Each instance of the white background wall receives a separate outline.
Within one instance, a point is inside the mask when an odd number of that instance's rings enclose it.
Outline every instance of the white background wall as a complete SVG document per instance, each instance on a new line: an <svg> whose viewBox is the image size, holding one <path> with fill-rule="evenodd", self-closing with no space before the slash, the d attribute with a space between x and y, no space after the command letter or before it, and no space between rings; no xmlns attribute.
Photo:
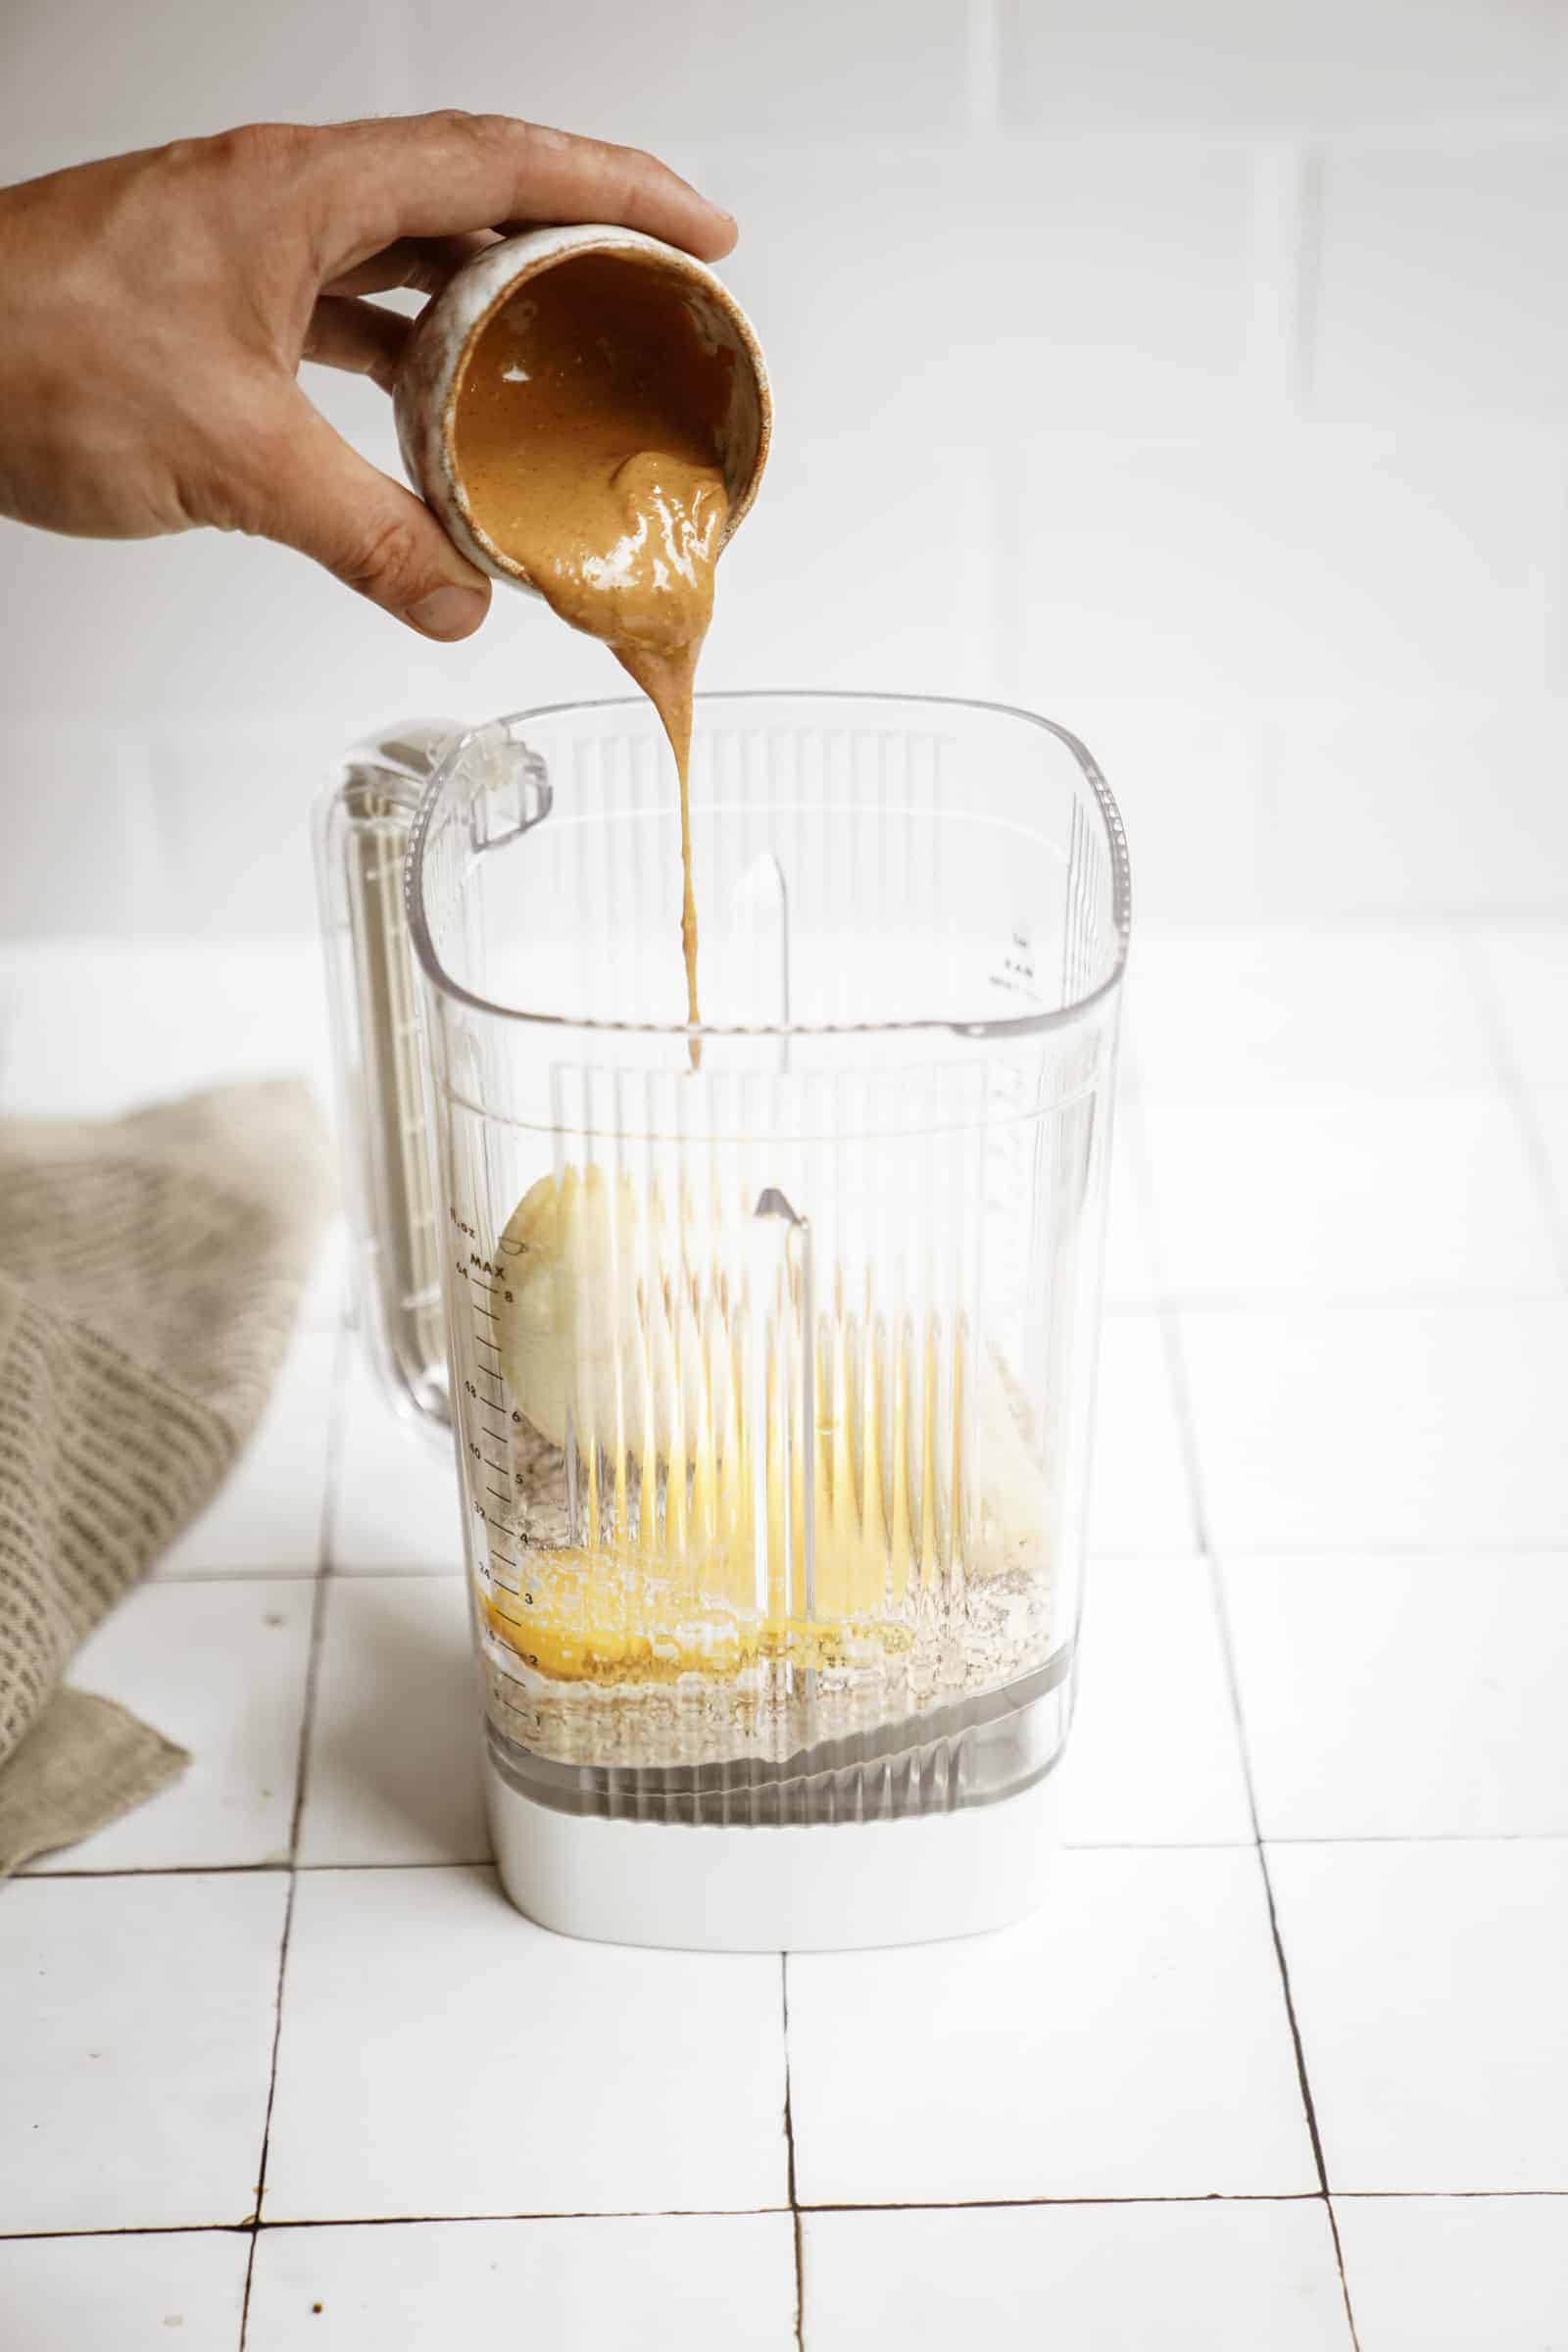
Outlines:
<svg viewBox="0 0 1568 2352"><path fill-rule="evenodd" d="M1098 751L1128 814L1143 919L1568 909L1564 532L1568 464L1568 0L685 0L462 1L5 0L0 13L0 176L260 116L311 120L451 103L515 113L655 147L741 217L743 243L726 270L757 320L776 376L780 432L762 500L724 563L709 684L906 686L1016 698L1074 724ZM361 728L420 710L468 716L615 686L608 655L504 596L473 645L428 649L290 554L208 535L154 545L88 547L0 524L0 734L8 806L0 866L0 932L273 932L314 923L307 808L335 753ZM367 384L310 369L311 390L335 421L396 471L387 404Z"/></svg>

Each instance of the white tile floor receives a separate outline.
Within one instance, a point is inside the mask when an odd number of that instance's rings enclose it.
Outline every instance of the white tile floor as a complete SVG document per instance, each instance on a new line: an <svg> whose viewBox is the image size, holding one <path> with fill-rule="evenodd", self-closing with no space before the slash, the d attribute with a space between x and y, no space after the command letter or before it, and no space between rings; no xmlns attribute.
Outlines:
<svg viewBox="0 0 1568 2352"><path fill-rule="evenodd" d="M269 1420L219 1502L83 1651L76 1672L192 1747L190 1772L153 1804L0 1891L0 2344L24 2352L182 2342L218 2352L416 2352L527 2325L528 2340L611 2352L636 2335L704 2352L986 2343L1145 2352L1568 2352L1568 1716L1559 1699L1568 1652L1568 931L1509 936L1361 931L1140 942L1109 1266L1083 1693L1064 1779L1065 1845L1042 1918L988 1940L897 1955L726 1962L565 1946L520 1923L496 1893L477 1795L453 1471L390 1418L341 1329L336 1271L324 1262ZM2 979L11 1016L0 1089L19 1107L80 1108L318 1054L315 952L260 946L214 964L215 951L27 952Z"/></svg>
<svg viewBox="0 0 1568 2352"><path fill-rule="evenodd" d="M287 1873L238 1872L23 1879L8 1886L0 1913L0 2008L8 2022L0 2048L0 2213L7 2232L235 2225L255 2212L271 2065L279 1950L289 1887Z"/></svg>
<svg viewBox="0 0 1568 2352"><path fill-rule="evenodd" d="M1095 1559L1090 1568L1084 1624L1085 1650L1096 1662L1084 1678L1062 1773L1063 1836L1071 1845L1250 1844L1253 1834L1243 1754L1206 1559Z"/></svg>
<svg viewBox="0 0 1568 2352"><path fill-rule="evenodd" d="M456 1466L449 1446L438 1446L424 1429L402 1420L390 1410L362 1349L354 1348L345 1390L341 1467L329 1540L331 1566L342 1574L424 1573L462 1568L461 1522Z"/></svg>
<svg viewBox="0 0 1568 2352"><path fill-rule="evenodd" d="M191 1753L184 1775L156 1804L136 1808L84 1841L29 1866L40 1873L289 1865L316 1589L310 1578L235 1578L212 1582L145 1585L98 1627L74 1661L73 1682L117 1696L134 1690L136 1708Z"/></svg>
<svg viewBox="0 0 1568 2352"><path fill-rule="evenodd" d="M795 2255L790 2215L774 2212L733 2216L638 2216L429 2223L392 2230L364 2227L268 2230L259 2240L247 2342L256 2352L467 2352L468 2347L525 2345L558 2352L620 2352L640 2343L686 2352L794 2352Z"/></svg>
<svg viewBox="0 0 1568 2352"><path fill-rule="evenodd" d="M481 1800L478 1701L464 1574L329 1579L299 1832L299 1858L305 1866L489 1861L490 1848Z"/></svg>
<svg viewBox="0 0 1568 2352"><path fill-rule="evenodd" d="M1561 2352L1568 2343L1568 2236L1563 2200L1550 2194L1473 2197L1336 2197L1335 2210L1347 2275L1363 2345L1371 2352Z"/></svg>
<svg viewBox="0 0 1568 2352"><path fill-rule="evenodd" d="M1561 1680L1568 1653L1568 1552L1225 1559L1224 1584L1260 1829L1270 1839L1568 1837L1568 1716Z"/></svg>
<svg viewBox="0 0 1568 2352"><path fill-rule="evenodd" d="M995 2209L811 2214L806 2219L803 2251L805 2340L816 2352L858 2352L873 2346L899 2352L946 2352L968 2341L994 2352L1347 2352L1345 2302L1326 2212L1319 2200L1258 2200L1127 2204L1080 2203Z"/></svg>
<svg viewBox="0 0 1568 2352"><path fill-rule="evenodd" d="M1256 1852L1248 1849L1075 1850L1055 1857L1053 1897L1033 1920L1002 1935L889 1953L799 1956L789 1961L790 2059L798 2190L807 2206L971 2203L1076 2197L1143 2198L1308 2193L1316 2183Z"/></svg>
<svg viewBox="0 0 1568 2352"><path fill-rule="evenodd" d="M544 2213L751 2210L787 2203L783 2022L778 1964L768 1955L737 1959L574 1944L516 1918L488 1869L311 1871L298 1886L288 1953L264 2212L277 2221Z"/></svg>
<svg viewBox="0 0 1568 2352"><path fill-rule="evenodd" d="M1568 1839L1431 1840L1281 1844L1269 1851L1269 1868L1330 2188L1354 2192L1568 2190L1568 2007L1562 1998L1568 1940Z"/></svg>
<svg viewBox="0 0 1568 2352"><path fill-rule="evenodd" d="M8 2352L73 2352L78 2347L113 2346L116 2352L196 2352L196 2347L234 2345L239 2339L249 2255L248 2234L237 2231L181 2231L0 2239L0 2306Z"/></svg>
<svg viewBox="0 0 1568 2352"><path fill-rule="evenodd" d="M1103 1323L1100 1362L1099 1416L1090 1523L1095 1547L1107 1552L1168 1553L1192 1550L1197 1538L1169 1349L1159 1316L1150 1311L1107 1312Z"/></svg>

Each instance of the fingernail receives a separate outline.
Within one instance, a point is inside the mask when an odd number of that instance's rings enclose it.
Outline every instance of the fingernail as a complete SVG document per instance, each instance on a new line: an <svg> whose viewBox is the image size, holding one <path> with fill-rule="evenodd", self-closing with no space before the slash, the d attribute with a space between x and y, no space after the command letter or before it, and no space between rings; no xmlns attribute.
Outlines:
<svg viewBox="0 0 1568 2352"><path fill-rule="evenodd" d="M487 609L488 599L482 592L454 585L444 585L428 594L409 610L408 618L420 631L436 639L448 640L467 636L480 624Z"/></svg>

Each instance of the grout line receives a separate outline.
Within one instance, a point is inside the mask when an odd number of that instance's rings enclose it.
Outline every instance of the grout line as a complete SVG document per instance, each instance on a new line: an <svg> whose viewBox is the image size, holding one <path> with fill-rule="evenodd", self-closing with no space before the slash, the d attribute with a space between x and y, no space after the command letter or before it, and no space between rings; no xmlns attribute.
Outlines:
<svg viewBox="0 0 1568 2352"><path fill-rule="evenodd" d="M446 2227L450 2224L483 2224L564 2220L589 2222L624 2219L704 2219L783 2218L789 2210L781 2205L756 2208L655 2208L498 2210L481 2214L414 2213L365 2216L288 2217L257 2223L260 2231L346 2228Z"/></svg>
<svg viewBox="0 0 1568 2352"><path fill-rule="evenodd" d="M1351 2352L1359 2352L1359 2341L1336 2213L1329 2187L1321 2139L1279 1921L1272 1880L1261 1840L1257 1848L1270 1928L1280 1977L1313 2157L1318 2172L1322 2199L1334 2248ZM1222 1639L1229 1673L1229 1631L1221 1607ZM1251 1776L1243 1733L1244 1765L1250 1804L1251 1800ZM1215 1562L1215 1586L1219 1585L1218 1566Z"/></svg>
<svg viewBox="0 0 1568 2352"><path fill-rule="evenodd" d="M0 2230L0 2244L172 2235L250 2235L250 2223L234 2224L210 2223L194 2224L164 2223L141 2225L127 2225L102 2229L74 2230L64 2228L53 2230Z"/></svg>
<svg viewBox="0 0 1568 2352"><path fill-rule="evenodd" d="M1413 1846L1493 1846L1503 1843L1568 1847L1568 1826L1558 1830L1523 1831L1493 1830L1350 1832L1314 1834L1272 1833L1262 1837L1143 1839L1064 1838L1061 1850L1076 1853L1156 1853L1239 1851L1260 1842L1266 1848L1311 1849L1391 1845ZM13 1883L32 1885L81 1881L112 1882L142 1878L279 1875L291 1866L276 1860L263 1863L130 1866L111 1869L45 1870L29 1865L15 1873ZM419 1871L495 1872L492 1856L411 1860L298 1863L292 1867L297 1877Z"/></svg>
<svg viewBox="0 0 1568 2352"><path fill-rule="evenodd" d="M982 2200L971 2201L981 2209L1031 2209L1038 2205L1283 2203L1319 2201L1318 2192L1258 2191L1254 2192L1203 2192L1138 2195ZM1347 2198L1504 2199L1518 2198L1558 2199L1568 2204L1568 2189L1510 2189L1491 2190L1331 2190L1331 2197ZM855 2207L809 2206L807 2211L860 2210L965 2210L971 2207L961 2204L954 2207Z"/></svg>
<svg viewBox="0 0 1568 2352"><path fill-rule="evenodd" d="M330 1571L334 1512L344 1453L349 1372L354 1340L345 1326L337 1333L314 1602L311 1642L308 1658L289 1848L291 1869L298 1869L298 1846L307 1789L310 1747L314 1727L324 1627L326 1581Z"/></svg>
<svg viewBox="0 0 1568 2352"><path fill-rule="evenodd" d="M801 2209L807 2214L909 2213L981 2211L1021 2212L1061 2208L1309 2203L1391 2201L1462 2201L1555 2200L1568 2210L1568 2189L1478 2189L1341 2190L1324 2195L1321 2191L1193 2192L940 2200L909 2203L880 2201L813 2203Z"/></svg>
<svg viewBox="0 0 1568 2352"><path fill-rule="evenodd" d="M260 2228L272 2111L275 2094L287 1958L294 1912L297 1879L291 1871L279 1950L270 2078L258 2169L255 2208L249 2224L249 2245L244 2281L238 2352L246 2352L255 2260Z"/></svg>
<svg viewBox="0 0 1568 2352"><path fill-rule="evenodd" d="M331 1519L342 1454L349 1348L351 1343L345 1330L339 1329L334 1354L332 1390L318 1538L318 1568L313 1594L312 1620L296 1763L294 1799L289 1832L289 1882L280 1940L270 2075L243 2293L238 2352L246 2352L256 2253L265 2197L271 2124L276 2090L288 1956L299 1882L298 1851L306 1795L324 1628Z"/></svg>
<svg viewBox="0 0 1568 2352"><path fill-rule="evenodd" d="M372 1586L378 1576L464 1576L464 1566L448 1564L442 1569L421 1564L393 1565L369 1569L183 1569L173 1576L156 1576L150 1580L161 1586L242 1586L246 1583L270 1583L270 1587L294 1582L306 1587L317 1575L325 1574L338 1584ZM452 1508L459 1502L459 1491L454 1483Z"/></svg>
<svg viewBox="0 0 1568 2352"><path fill-rule="evenodd" d="M287 1861L281 1857L259 1863L140 1865L99 1870L86 1868L47 1870L29 1864L14 1874L15 1883L47 1884L55 1881L70 1882L132 1880L142 1878L263 1875L279 1875L289 1868Z"/></svg>
<svg viewBox="0 0 1568 2352"><path fill-rule="evenodd" d="M1533 2188L1488 2189L1342 2189L1331 2192L1337 2202L1415 2199L1466 2201L1517 2199L1546 2200L1554 2198L1568 2200L1568 2190Z"/></svg>
<svg viewBox="0 0 1568 2352"><path fill-rule="evenodd" d="M296 1762L296 1782L289 1839L289 1866L292 1878L301 1875L298 1851L309 1779L311 1742L313 1738L321 1652L324 1645L327 1578L324 1573L317 1579L314 1592L310 1647L307 1661L304 1701Z"/></svg>
<svg viewBox="0 0 1568 2352"><path fill-rule="evenodd" d="M1160 1326L1175 1403L1191 1511L1200 1548L1205 1557L1228 1694L1237 1735L1247 1801L1309 2141L1338 2269L1351 2352L1360 2352L1359 2341L1291 1978L1277 1909L1275 1891L1260 1827L1253 1773L1221 1565L1210 1541L1204 1492L1179 1321L1173 1310L1160 1315ZM1158 1251L1157 1224L1151 1234L1151 1246Z"/></svg>
<svg viewBox="0 0 1568 2352"><path fill-rule="evenodd" d="M804 2326L804 2226L801 2208L794 2209L792 2225L795 2284L795 2321L794 2339L797 2352L807 2352Z"/></svg>
<svg viewBox="0 0 1568 2352"><path fill-rule="evenodd" d="M481 2214L418 2214L296 2217L238 2224L190 2224L163 2223L81 2230L0 2230L0 2244L193 2235L246 2235L292 2230L346 2229L420 2229L559 2221L669 2220L735 2220L783 2217L787 2208L766 2206L758 2208L639 2208L498 2211ZM800 2215L967 2212L1024 2212L1068 2208L1312 2203L1323 2201L1316 2191L1169 2192L971 2199L827 2201L802 2206ZM1335 2202L1547 2202L1568 2206L1568 2190L1533 2188L1484 2189L1342 2189L1331 2193Z"/></svg>
<svg viewBox="0 0 1568 2352"><path fill-rule="evenodd" d="M17 1881L106 1880L190 1876L268 1875L292 1870L295 1875L327 1875L336 1873L416 1870L494 1870L492 1856L464 1859L453 1857L432 1860L327 1862L305 1864L278 1857L260 1863L211 1864L207 1863L126 1866L111 1869L75 1869L42 1870L29 1865L15 1874Z"/></svg>
<svg viewBox="0 0 1568 2352"><path fill-rule="evenodd" d="M155 1575L144 1581L149 1588L162 1589L186 1585L300 1582L313 1582L319 1571L310 1567L300 1566L292 1568L254 1568L201 1569Z"/></svg>
<svg viewBox="0 0 1568 2352"><path fill-rule="evenodd" d="M1437 1846L1441 1845L1491 1846L1500 1843L1522 1843L1536 1845L1568 1845L1568 1831L1515 1832L1461 1831L1415 1833L1368 1832L1342 1835L1272 1835L1263 1839L1265 1847L1314 1848L1376 1845Z"/></svg>
<svg viewBox="0 0 1568 2352"><path fill-rule="evenodd" d="M439 2228L549 2221L682 2220L731 2220L783 2217L786 2207L629 2209L557 2212L538 2210L469 2214L343 2215L235 2224L148 2224L94 2230L0 2230L0 2244L188 2235L246 2235L302 2230ZM800 2208L801 2215L988 2211L1023 2212L1060 2208L1310 2203L1322 2201L1315 2191L1206 2192L936 2200L910 2204L883 2201L815 2203ZM1443 2189L1335 2190L1331 2202L1502 2202L1517 2201L1555 2202L1568 2210L1568 2189Z"/></svg>
<svg viewBox="0 0 1568 2352"><path fill-rule="evenodd" d="M483 2214L347 2215L292 2218L237 2225L225 2224L128 2226L110 2230L0 2231L0 2243L57 2239L139 2237L169 2234L236 2235L298 2230L419 2228L566 2220L575 2221L784 2218L789 2208L771 2206L757 2208L709 2208L497 2211ZM912 2204L873 2199L859 2204L828 2201L800 2209L809 2214L977 2211L1028 2211L1052 2207L1286 2203L1318 2202L1317 2192L1191 2193L1107 2196L931 2200ZM1451 2193L1469 2196L1559 2196L1568 2205L1568 2191L1468 2191ZM1444 2195L1451 2192L1354 2192L1365 2195Z"/></svg>
<svg viewBox="0 0 1568 2352"><path fill-rule="evenodd" d="M805 2352L804 2322L804 2253L803 2230L797 2184L797 2157L793 2116L789 2026L788 1978L788 1952L780 1952L781 2022L785 2079L783 2120L787 2158L787 2191L792 2219L795 2288L794 2336L797 2352Z"/></svg>

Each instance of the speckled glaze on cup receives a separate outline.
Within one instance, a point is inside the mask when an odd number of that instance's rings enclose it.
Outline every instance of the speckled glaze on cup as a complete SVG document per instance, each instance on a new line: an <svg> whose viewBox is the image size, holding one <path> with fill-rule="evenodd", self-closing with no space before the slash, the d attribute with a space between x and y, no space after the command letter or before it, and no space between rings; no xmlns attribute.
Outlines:
<svg viewBox="0 0 1568 2352"><path fill-rule="evenodd" d="M400 445L409 479L432 509L465 558L492 577L539 595L523 568L486 536L472 513L455 457L453 435L456 403L467 358L484 327L525 281L571 256L595 252L639 261L679 280L705 332L737 355L732 393L718 450L730 502L723 536L726 543L755 500L767 454L773 414L766 370L755 331L734 297L710 270L691 256L639 232L600 223L538 228L498 242L463 266L421 315L406 351L395 385L394 406Z"/></svg>

